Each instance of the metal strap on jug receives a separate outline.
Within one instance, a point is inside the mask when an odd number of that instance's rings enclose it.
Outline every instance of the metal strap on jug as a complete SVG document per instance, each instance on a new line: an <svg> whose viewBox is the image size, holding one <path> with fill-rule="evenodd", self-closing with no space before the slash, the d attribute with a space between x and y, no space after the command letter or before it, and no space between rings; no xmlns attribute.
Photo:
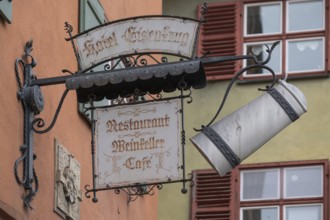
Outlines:
<svg viewBox="0 0 330 220"><path fill-rule="evenodd" d="M207 126L203 128L201 132L209 138L212 142L221 152L222 153L233 168L240 164L241 160L220 136L212 127Z"/></svg>
<svg viewBox="0 0 330 220"><path fill-rule="evenodd" d="M276 101L279 104L289 117L292 122L293 122L299 118L299 116L292 106L289 103L281 94L281 93L274 88L271 89L267 91Z"/></svg>

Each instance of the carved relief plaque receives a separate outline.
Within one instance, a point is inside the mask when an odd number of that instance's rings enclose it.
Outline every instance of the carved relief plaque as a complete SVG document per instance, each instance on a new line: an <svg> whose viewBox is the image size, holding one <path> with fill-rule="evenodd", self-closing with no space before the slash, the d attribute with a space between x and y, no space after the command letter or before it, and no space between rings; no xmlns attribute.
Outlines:
<svg viewBox="0 0 330 220"><path fill-rule="evenodd" d="M55 211L65 219L75 220L80 218L80 202L82 199L80 187L80 165L78 161L74 157L59 141L55 139Z"/></svg>

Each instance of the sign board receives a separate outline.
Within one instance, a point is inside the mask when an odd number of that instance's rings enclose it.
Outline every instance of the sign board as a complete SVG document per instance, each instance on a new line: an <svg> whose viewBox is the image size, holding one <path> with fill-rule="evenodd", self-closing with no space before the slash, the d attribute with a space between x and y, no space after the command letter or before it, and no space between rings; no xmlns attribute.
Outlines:
<svg viewBox="0 0 330 220"><path fill-rule="evenodd" d="M154 183L180 179L179 164L180 128L179 122L180 108L180 102L177 98L173 100L155 102L133 105L128 105L102 109L96 109L96 128L95 132L97 163L96 164L96 188L101 188L126 185L137 183Z"/></svg>
<svg viewBox="0 0 330 220"><path fill-rule="evenodd" d="M137 53L167 53L174 54L189 58L193 58L199 23L200 22L184 18L153 16L150 17L138 17L109 23L108 25L103 25L76 37L76 43L81 62L81 68L86 69L91 67L94 65L120 56Z"/></svg>

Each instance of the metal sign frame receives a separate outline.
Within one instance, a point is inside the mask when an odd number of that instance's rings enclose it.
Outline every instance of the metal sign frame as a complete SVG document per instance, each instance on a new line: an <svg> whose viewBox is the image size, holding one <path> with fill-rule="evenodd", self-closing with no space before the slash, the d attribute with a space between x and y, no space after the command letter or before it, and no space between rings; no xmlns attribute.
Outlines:
<svg viewBox="0 0 330 220"><path fill-rule="evenodd" d="M114 190L117 195L122 191L128 195L128 203L135 200L140 196L147 195L153 195L155 187L162 190L163 184L176 183L182 183L182 187L181 192L185 194L188 191L186 187L186 183L191 181L191 177L187 178L186 174L185 165L185 138L184 115L184 100L187 99L187 104L192 103L191 90L185 90L185 83L182 83L181 86L180 95L171 97L164 98L161 96L150 96L150 100L145 100L138 102L135 101L124 105L136 105L153 102L154 103L162 101L167 101L175 99L179 100L179 106L178 113L180 114L179 121L180 119L181 129L180 133L181 157L179 166L180 172L180 178L173 179L169 178L167 180L161 181L140 182L120 185L107 185L103 187L98 187L98 175L96 165L96 135L96 123L97 123L95 111L98 109L113 108L123 104L119 102L117 105L95 106L92 96L88 107L84 108L91 113L91 117L92 124L91 131L91 143L92 161L93 181L92 186L88 185L85 186L85 195L87 198L91 198L91 192L93 195L92 201L97 202L96 192L101 191L110 190Z"/></svg>
<svg viewBox="0 0 330 220"><path fill-rule="evenodd" d="M179 169L180 165L179 161L180 155L180 127L179 114L181 108L179 99L173 99L164 101L137 103L134 105L124 105L106 108L97 108L95 111L96 126L95 130L96 150L97 163L95 172L97 176L96 187L101 188L108 186L118 186L139 183L152 183L180 179L180 174Z"/></svg>

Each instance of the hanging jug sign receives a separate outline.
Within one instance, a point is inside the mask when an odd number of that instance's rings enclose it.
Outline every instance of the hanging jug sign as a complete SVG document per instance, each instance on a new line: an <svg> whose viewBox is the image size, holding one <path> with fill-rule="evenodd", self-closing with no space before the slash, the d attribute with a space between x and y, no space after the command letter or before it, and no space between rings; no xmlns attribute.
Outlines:
<svg viewBox="0 0 330 220"><path fill-rule="evenodd" d="M211 126L203 128L202 132L191 138L192 142L206 159L222 177L235 167L243 160L257 150L273 137L296 120L307 111L307 101L303 93L295 86L284 81L279 80L277 85L258 97L222 119Z"/></svg>
<svg viewBox="0 0 330 220"><path fill-rule="evenodd" d="M74 37L75 38L82 69L87 69L99 63L121 56L138 53L165 53L179 55L188 58L192 58L198 31L199 21L187 18L182 18L166 16L149 16L145 17L138 17L115 21L92 29Z"/></svg>
<svg viewBox="0 0 330 220"><path fill-rule="evenodd" d="M97 119L95 136L97 161L96 170L96 187L100 188L138 183L152 183L180 179L179 168L179 147L180 143L179 124L179 114L180 107L178 99L167 101L162 101L155 103L146 103L142 104L116 107L96 110Z"/></svg>

